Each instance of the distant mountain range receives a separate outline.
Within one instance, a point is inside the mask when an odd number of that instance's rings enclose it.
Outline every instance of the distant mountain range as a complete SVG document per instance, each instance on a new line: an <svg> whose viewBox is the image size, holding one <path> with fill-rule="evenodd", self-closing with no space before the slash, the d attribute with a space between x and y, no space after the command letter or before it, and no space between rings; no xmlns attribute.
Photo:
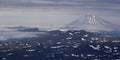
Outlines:
<svg viewBox="0 0 120 60"><path fill-rule="evenodd" d="M110 37L120 37L120 30L119 30L120 28L118 26L111 23L105 20L100 17L95 16L90 14L88 14L84 17L83 21L82 19L78 19L70 23L59 29L54 30L50 30L42 28L32 27L19 26L11 27L4 27L0 28L0 34L1 32L0 36L0 40L5 40L17 38L28 38L37 37L41 37L38 35L46 35L46 33L49 33L50 35L44 38L48 38L50 36L54 35L54 33L59 35L60 34L62 33L62 36L63 36L67 35L63 32L67 32L71 31L73 33L79 32L85 33L92 34L89 36L94 36L101 37L99 36ZM78 35L78 36L81 35L81 33ZM77 36L77 35L74 34L74 36ZM61 35L59 36L60 38L61 36Z"/></svg>

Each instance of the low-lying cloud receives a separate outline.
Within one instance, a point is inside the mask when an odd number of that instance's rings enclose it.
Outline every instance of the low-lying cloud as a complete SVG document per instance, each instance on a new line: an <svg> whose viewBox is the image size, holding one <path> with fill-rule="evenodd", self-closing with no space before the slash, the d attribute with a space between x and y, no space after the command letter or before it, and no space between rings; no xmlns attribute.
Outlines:
<svg viewBox="0 0 120 60"><path fill-rule="evenodd" d="M12 29L0 29L0 40L5 41L6 40L18 38L27 38L38 37L38 34L41 34L41 32L25 32L19 31Z"/></svg>
<svg viewBox="0 0 120 60"><path fill-rule="evenodd" d="M40 33L32 32L23 32L15 31L11 32L12 31L8 32L0 32L1 33L0 36L0 40L7 40L17 38L26 38L39 37L36 35Z"/></svg>

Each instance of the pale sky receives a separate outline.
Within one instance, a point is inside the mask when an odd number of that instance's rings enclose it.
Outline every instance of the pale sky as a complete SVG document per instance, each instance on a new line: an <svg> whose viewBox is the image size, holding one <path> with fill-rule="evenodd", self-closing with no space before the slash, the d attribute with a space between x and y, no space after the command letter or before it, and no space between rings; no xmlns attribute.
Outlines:
<svg viewBox="0 0 120 60"><path fill-rule="evenodd" d="M81 18L82 19L86 13L90 13L101 17L106 20L118 25L120 25L120 0L0 0L0 26L16 26L20 25L25 26L33 26L45 28L51 26L54 28L58 28L63 26L68 23L77 19L77 18Z"/></svg>

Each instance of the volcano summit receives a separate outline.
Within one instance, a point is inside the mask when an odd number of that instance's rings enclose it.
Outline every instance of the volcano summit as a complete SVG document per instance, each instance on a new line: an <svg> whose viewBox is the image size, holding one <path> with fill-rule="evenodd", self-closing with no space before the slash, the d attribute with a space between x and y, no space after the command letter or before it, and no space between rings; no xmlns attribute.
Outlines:
<svg viewBox="0 0 120 60"><path fill-rule="evenodd" d="M87 14L82 20L80 19L78 19L66 25L63 29L72 30L80 30L93 31L112 31L119 30L117 25L112 24L112 23L101 18L102 17L95 16L91 14Z"/></svg>

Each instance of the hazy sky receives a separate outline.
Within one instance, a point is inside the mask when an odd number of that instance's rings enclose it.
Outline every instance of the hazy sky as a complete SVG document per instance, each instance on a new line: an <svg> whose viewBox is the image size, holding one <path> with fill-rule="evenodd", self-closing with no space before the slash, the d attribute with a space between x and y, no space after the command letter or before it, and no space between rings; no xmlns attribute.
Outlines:
<svg viewBox="0 0 120 60"><path fill-rule="evenodd" d="M101 17L104 19L109 21L115 24L120 25L119 22L120 24L120 0L0 0L0 26L13 26L20 25L31 26L42 27L46 27L53 26L53 28L56 27L60 27L68 23L77 19L77 18L81 18L81 20L86 13L90 13Z"/></svg>

